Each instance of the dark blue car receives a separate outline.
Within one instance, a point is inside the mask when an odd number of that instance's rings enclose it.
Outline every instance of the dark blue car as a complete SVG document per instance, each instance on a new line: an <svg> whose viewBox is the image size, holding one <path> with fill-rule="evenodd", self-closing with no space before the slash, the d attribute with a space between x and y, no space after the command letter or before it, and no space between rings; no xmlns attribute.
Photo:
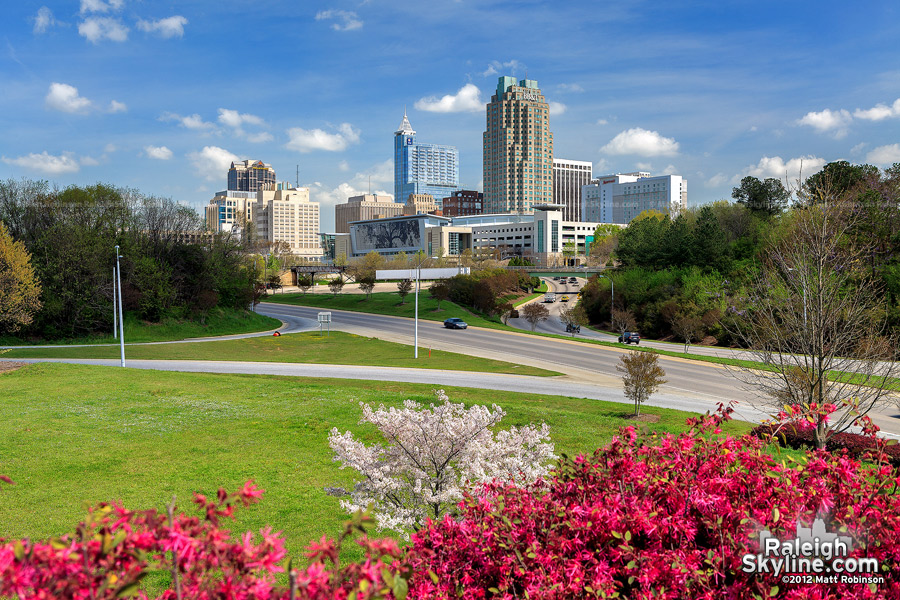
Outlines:
<svg viewBox="0 0 900 600"><path fill-rule="evenodd" d="M444 321L445 328L462 329L466 329L468 324L459 318L449 318Z"/></svg>

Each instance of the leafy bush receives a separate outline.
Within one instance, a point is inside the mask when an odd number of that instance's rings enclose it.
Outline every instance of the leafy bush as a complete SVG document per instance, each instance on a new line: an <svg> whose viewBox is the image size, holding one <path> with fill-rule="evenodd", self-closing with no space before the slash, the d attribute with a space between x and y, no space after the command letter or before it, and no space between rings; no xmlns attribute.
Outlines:
<svg viewBox="0 0 900 600"><path fill-rule="evenodd" d="M895 533L900 525L900 497L894 491L899 473L880 461L871 469L844 455L815 451L798 466L784 465L762 450L760 439L750 436L736 438L715 434L730 408L722 414L689 421L692 429L678 436L654 434L639 438L632 426L622 430L621 436L591 456L564 457L546 486L525 488L496 483L462 503L460 516L430 523L413 537L411 598L516 598L549 599L597 597L680 599L752 599L778 597L800 599L900 597L900 581L891 576L900 564L900 544ZM793 538L798 522L806 524L824 513L832 530L838 529L855 538L849 556L877 558L885 581L879 584L801 583L786 587L780 577L742 573L742 555L758 553L759 532L766 529L781 540Z"/></svg>

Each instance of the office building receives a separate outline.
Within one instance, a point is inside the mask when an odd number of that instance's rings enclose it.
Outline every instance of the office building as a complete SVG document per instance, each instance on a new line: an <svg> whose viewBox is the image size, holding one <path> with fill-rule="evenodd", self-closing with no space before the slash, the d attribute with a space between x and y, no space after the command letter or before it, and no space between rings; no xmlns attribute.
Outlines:
<svg viewBox="0 0 900 600"><path fill-rule="evenodd" d="M398 216L402 215L405 207L403 203L394 201L393 197L367 194L349 198L347 203L335 205L335 233L349 233L349 223L353 221L376 219Z"/></svg>
<svg viewBox="0 0 900 600"><path fill-rule="evenodd" d="M261 189L274 189L276 182L275 170L270 165L258 160L246 160L241 162L232 163L227 175L227 190L249 192L255 193Z"/></svg>
<svg viewBox="0 0 900 600"><path fill-rule="evenodd" d="M205 208L206 226L209 231L217 233L229 233L240 234L251 221L251 215L250 211L251 205L256 199L256 192L248 192L225 190L216 193L214 197Z"/></svg>
<svg viewBox="0 0 900 600"><path fill-rule="evenodd" d="M280 241L290 245L291 253L299 257L319 259L323 254L319 233L319 203L310 201L309 188L295 188L286 183L278 183L273 190L260 189L250 211L259 239L272 243Z"/></svg>
<svg viewBox="0 0 900 600"><path fill-rule="evenodd" d="M552 164L553 156L553 136L549 128L549 107L536 81L524 79L517 83L513 77L500 77L496 91L486 109L487 124L483 144L484 210L489 213L530 213L535 205L553 202Z"/></svg>
<svg viewBox="0 0 900 600"><path fill-rule="evenodd" d="M460 190L452 193L449 197L443 199L442 215L449 217L476 215L483 213L483 193L473 190Z"/></svg>
<svg viewBox="0 0 900 600"><path fill-rule="evenodd" d="M645 210L655 210L674 217L687 208L687 181L682 176L676 175L652 176L647 172L628 173L609 175L597 178L582 188L582 216L584 220L620 224L628 224L632 219Z"/></svg>
<svg viewBox="0 0 900 600"><path fill-rule="evenodd" d="M592 178L592 163L588 161L581 161L553 158L553 203L563 206L563 218L567 221L581 221L581 202L582 188L590 183Z"/></svg>
<svg viewBox="0 0 900 600"><path fill-rule="evenodd" d="M319 238L319 203L310 201L309 188L294 188L286 183L276 183L270 189L248 192L227 190L219 192L210 201L205 210L207 230L216 233L230 233L242 237L251 226L258 239L269 243L284 242L290 245L291 252L296 255L316 259L323 254Z"/></svg>
<svg viewBox="0 0 900 600"><path fill-rule="evenodd" d="M440 209L440 200L459 188L459 161L457 148L453 146L420 143L415 140L416 133L412 128L405 112L403 120L394 135L394 197L396 202L405 202L411 194L428 194L435 198Z"/></svg>
<svg viewBox="0 0 900 600"><path fill-rule="evenodd" d="M407 200L404 208L403 215L430 214L434 214L439 212L435 198L429 194L411 194Z"/></svg>

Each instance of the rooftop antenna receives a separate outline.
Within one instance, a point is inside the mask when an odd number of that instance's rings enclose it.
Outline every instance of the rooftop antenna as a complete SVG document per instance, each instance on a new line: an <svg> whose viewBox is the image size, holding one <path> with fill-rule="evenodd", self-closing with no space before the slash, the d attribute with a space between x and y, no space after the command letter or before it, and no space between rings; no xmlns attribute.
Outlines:
<svg viewBox="0 0 900 600"><path fill-rule="evenodd" d="M371 195L371 175L369 175L368 180L368 194Z"/></svg>
<svg viewBox="0 0 900 600"><path fill-rule="evenodd" d="M299 163L296 167L296 180L295 187L298 188L299 188Z"/></svg>

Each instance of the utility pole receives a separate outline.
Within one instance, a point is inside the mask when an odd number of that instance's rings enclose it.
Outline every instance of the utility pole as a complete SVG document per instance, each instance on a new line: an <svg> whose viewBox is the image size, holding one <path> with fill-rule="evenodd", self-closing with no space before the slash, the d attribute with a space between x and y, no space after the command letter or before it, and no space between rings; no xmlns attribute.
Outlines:
<svg viewBox="0 0 900 600"><path fill-rule="evenodd" d="M125 367L124 338L124 332L123 311L121 289L121 276L119 246L115 245L116 255L117 284L118 292L119 314L119 330L121 365L121 367Z"/></svg>
<svg viewBox="0 0 900 600"><path fill-rule="evenodd" d="M113 313L114 339L118 339L117 320L117 305L116 292L117 288L116 283L116 277L117 271L115 266L113 270L112 289Z"/></svg>

